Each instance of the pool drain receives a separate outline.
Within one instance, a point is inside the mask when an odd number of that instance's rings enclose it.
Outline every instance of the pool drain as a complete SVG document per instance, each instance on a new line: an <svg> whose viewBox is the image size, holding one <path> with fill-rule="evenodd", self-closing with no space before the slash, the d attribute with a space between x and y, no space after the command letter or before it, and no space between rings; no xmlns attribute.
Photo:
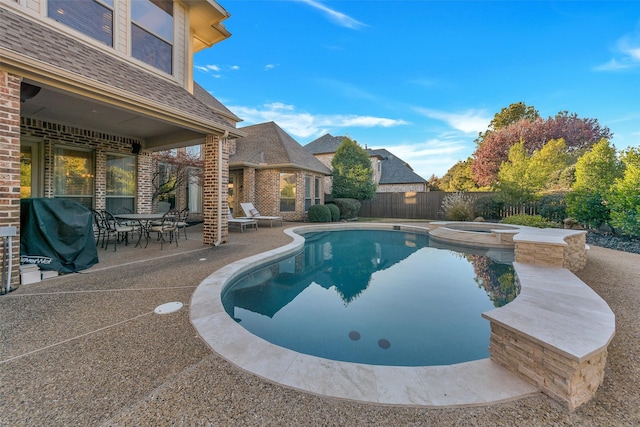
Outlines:
<svg viewBox="0 0 640 427"><path fill-rule="evenodd" d="M154 313L157 314L167 314L175 312L179 310L183 307L183 303L179 302L170 302L161 305L155 308Z"/></svg>

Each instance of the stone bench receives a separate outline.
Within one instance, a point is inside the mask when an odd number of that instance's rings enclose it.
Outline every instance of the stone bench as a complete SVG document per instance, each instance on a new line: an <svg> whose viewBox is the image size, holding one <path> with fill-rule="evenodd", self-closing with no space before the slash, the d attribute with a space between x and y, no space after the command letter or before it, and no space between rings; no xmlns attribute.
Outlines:
<svg viewBox="0 0 640 427"><path fill-rule="evenodd" d="M490 356L492 360L537 386L551 397L566 404L571 411L592 398L603 380L607 354L607 347L615 333L615 316L607 304L589 287L567 269L514 262L514 267L521 290L517 298L505 306L483 313L483 317L489 320L491 325Z"/></svg>

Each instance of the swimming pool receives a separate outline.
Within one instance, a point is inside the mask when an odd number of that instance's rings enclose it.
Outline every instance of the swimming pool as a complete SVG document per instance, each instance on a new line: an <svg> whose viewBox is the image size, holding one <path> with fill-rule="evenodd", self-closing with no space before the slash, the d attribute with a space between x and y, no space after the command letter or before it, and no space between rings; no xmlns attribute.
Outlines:
<svg viewBox="0 0 640 427"><path fill-rule="evenodd" d="M272 343L298 352L334 360L378 365L401 366L429 366L454 364L488 357L489 323L480 316L482 312L504 305L515 297L514 274L511 264L513 251L479 250L457 247L434 247L427 234L392 230L343 230L306 233L304 249L296 254L249 271L226 286L222 294L222 302L227 313L244 328Z"/></svg>

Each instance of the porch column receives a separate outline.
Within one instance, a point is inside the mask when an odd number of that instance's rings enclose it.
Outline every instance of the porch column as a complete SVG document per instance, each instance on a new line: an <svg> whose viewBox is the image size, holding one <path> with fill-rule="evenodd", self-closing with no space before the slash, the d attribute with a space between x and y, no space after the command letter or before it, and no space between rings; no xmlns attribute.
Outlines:
<svg viewBox="0 0 640 427"><path fill-rule="evenodd" d="M243 172L243 189L242 198L241 202L248 202L255 203L256 179L256 169L247 167Z"/></svg>
<svg viewBox="0 0 640 427"><path fill-rule="evenodd" d="M226 138L222 138L217 135L208 135L205 139L204 150L203 181L202 185L203 189L203 242L208 245L226 243L228 239L228 224L227 220L228 204L227 198L228 194L229 164L229 146Z"/></svg>
<svg viewBox="0 0 640 427"><path fill-rule="evenodd" d="M20 95L21 77L10 74L4 70L0 70L0 227L15 226L18 233L12 240L12 264L11 289L18 287L19 281L20 240L19 236L20 220ZM4 262L4 251L0 251L0 267Z"/></svg>
<svg viewBox="0 0 640 427"><path fill-rule="evenodd" d="M150 213L154 212L154 208L152 202L153 187L152 183L154 172L156 166L150 152L142 152L137 157L137 187L136 208L136 212L141 213Z"/></svg>

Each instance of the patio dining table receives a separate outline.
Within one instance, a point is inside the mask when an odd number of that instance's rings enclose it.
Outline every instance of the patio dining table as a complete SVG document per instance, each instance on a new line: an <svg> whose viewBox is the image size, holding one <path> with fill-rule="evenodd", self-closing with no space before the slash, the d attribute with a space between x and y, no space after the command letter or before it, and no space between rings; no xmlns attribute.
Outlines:
<svg viewBox="0 0 640 427"><path fill-rule="evenodd" d="M114 214L115 218L124 220L133 221L137 221L140 231L140 233L137 241L135 247L140 246L141 239L143 234L145 234L147 241L149 238L147 231L148 224L152 221L162 220L164 213L149 213L145 214L141 213L124 213L122 214Z"/></svg>

